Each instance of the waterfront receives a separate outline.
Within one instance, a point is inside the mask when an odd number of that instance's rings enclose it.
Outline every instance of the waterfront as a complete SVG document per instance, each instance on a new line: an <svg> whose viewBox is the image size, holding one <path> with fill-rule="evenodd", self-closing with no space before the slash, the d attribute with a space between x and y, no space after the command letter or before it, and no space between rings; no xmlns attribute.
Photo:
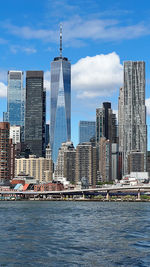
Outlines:
<svg viewBox="0 0 150 267"><path fill-rule="evenodd" d="M19 202L0 202L0 220L1 224L0 231L0 251L0 266L93 266L140 266L144 267L150 265L150 203L131 202L127 203L119 202L69 202L57 201L53 202L37 201Z"/></svg>

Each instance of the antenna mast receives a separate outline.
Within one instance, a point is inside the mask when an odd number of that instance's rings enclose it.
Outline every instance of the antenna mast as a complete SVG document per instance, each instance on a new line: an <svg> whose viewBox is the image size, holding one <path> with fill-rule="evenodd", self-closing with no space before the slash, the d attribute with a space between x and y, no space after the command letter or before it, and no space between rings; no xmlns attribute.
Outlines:
<svg viewBox="0 0 150 267"><path fill-rule="evenodd" d="M62 59L62 24L60 24L60 56Z"/></svg>

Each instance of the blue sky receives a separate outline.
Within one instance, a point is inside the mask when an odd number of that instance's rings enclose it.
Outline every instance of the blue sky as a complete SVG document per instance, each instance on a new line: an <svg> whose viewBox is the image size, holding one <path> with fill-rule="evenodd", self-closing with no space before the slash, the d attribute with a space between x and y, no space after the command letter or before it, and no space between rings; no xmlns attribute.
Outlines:
<svg viewBox="0 0 150 267"><path fill-rule="evenodd" d="M146 63L146 101L147 109L148 141L150 138L150 121L149 117L150 111L150 55L149 51L150 37L150 3L146 1L133 0L119 1L109 0L105 1L85 0L56 0L13 0L6 0L1 2L0 15L0 120L2 120L2 114L6 109L6 97L7 75L7 70L43 70L45 73L45 85L47 89L47 121L49 121L50 73L50 63L59 53L59 27L60 21L63 25L63 55L69 58L72 65L72 140L76 145L78 142L78 126L79 120L95 120L95 110L105 101L112 101L112 108L117 112L119 88L122 84L123 77L122 72L123 68L122 65L124 60L144 60Z"/></svg>

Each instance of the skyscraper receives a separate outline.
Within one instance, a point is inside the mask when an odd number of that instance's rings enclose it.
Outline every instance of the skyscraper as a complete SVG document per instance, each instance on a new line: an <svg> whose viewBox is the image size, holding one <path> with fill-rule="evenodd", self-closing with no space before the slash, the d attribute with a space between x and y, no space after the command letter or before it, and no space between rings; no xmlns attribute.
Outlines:
<svg viewBox="0 0 150 267"><path fill-rule="evenodd" d="M46 93L44 88L43 87L43 71L27 71L26 74L26 105L25 126L25 142L28 146L31 151L31 153L39 157L45 156L45 132L46 104Z"/></svg>
<svg viewBox="0 0 150 267"><path fill-rule="evenodd" d="M3 115L3 121L5 121L9 122L11 126L18 125L16 126L21 126L21 139L23 142L24 138L24 125L25 101L25 91L23 87L23 72L21 71L8 71L8 78L7 97L7 113L6 111Z"/></svg>
<svg viewBox="0 0 150 267"><path fill-rule="evenodd" d="M90 141L90 139L95 137L95 121L80 121L79 124L79 143L88 142Z"/></svg>
<svg viewBox="0 0 150 267"><path fill-rule="evenodd" d="M58 154L59 147L60 148L62 143L68 141L70 141L71 137L71 65L67 58L66 57L62 57L62 30L60 27L60 55L59 57L55 57L51 64L51 111L50 134L50 139L52 151L52 158L55 164Z"/></svg>
<svg viewBox="0 0 150 267"><path fill-rule="evenodd" d="M147 141L147 133L146 118L145 95L145 62L141 61L128 61L124 63L124 83L123 90L124 102L123 109L124 113L123 124L123 172L124 174L128 173L128 157L131 151L135 151L144 152L144 171L146 171L146 163Z"/></svg>
<svg viewBox="0 0 150 267"><path fill-rule="evenodd" d="M111 108L111 103L109 102L104 102L102 108L97 108L96 111L96 140L97 144L99 142L101 137L105 137L105 138L110 140L112 143L116 143L117 141L117 131L116 120L116 116L113 112Z"/></svg>

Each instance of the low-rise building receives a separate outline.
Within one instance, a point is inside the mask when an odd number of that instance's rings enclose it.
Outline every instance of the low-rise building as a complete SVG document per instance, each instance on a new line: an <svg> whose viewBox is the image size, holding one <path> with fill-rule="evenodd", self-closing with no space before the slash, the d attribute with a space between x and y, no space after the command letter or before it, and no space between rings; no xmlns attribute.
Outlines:
<svg viewBox="0 0 150 267"><path fill-rule="evenodd" d="M16 159L15 162L15 173L16 177L20 172L24 172L27 175L33 176L37 181L41 182L45 182L52 181L53 169L53 163L51 159L43 158L42 157L38 158L37 159L35 155L30 155L29 158L24 158Z"/></svg>

